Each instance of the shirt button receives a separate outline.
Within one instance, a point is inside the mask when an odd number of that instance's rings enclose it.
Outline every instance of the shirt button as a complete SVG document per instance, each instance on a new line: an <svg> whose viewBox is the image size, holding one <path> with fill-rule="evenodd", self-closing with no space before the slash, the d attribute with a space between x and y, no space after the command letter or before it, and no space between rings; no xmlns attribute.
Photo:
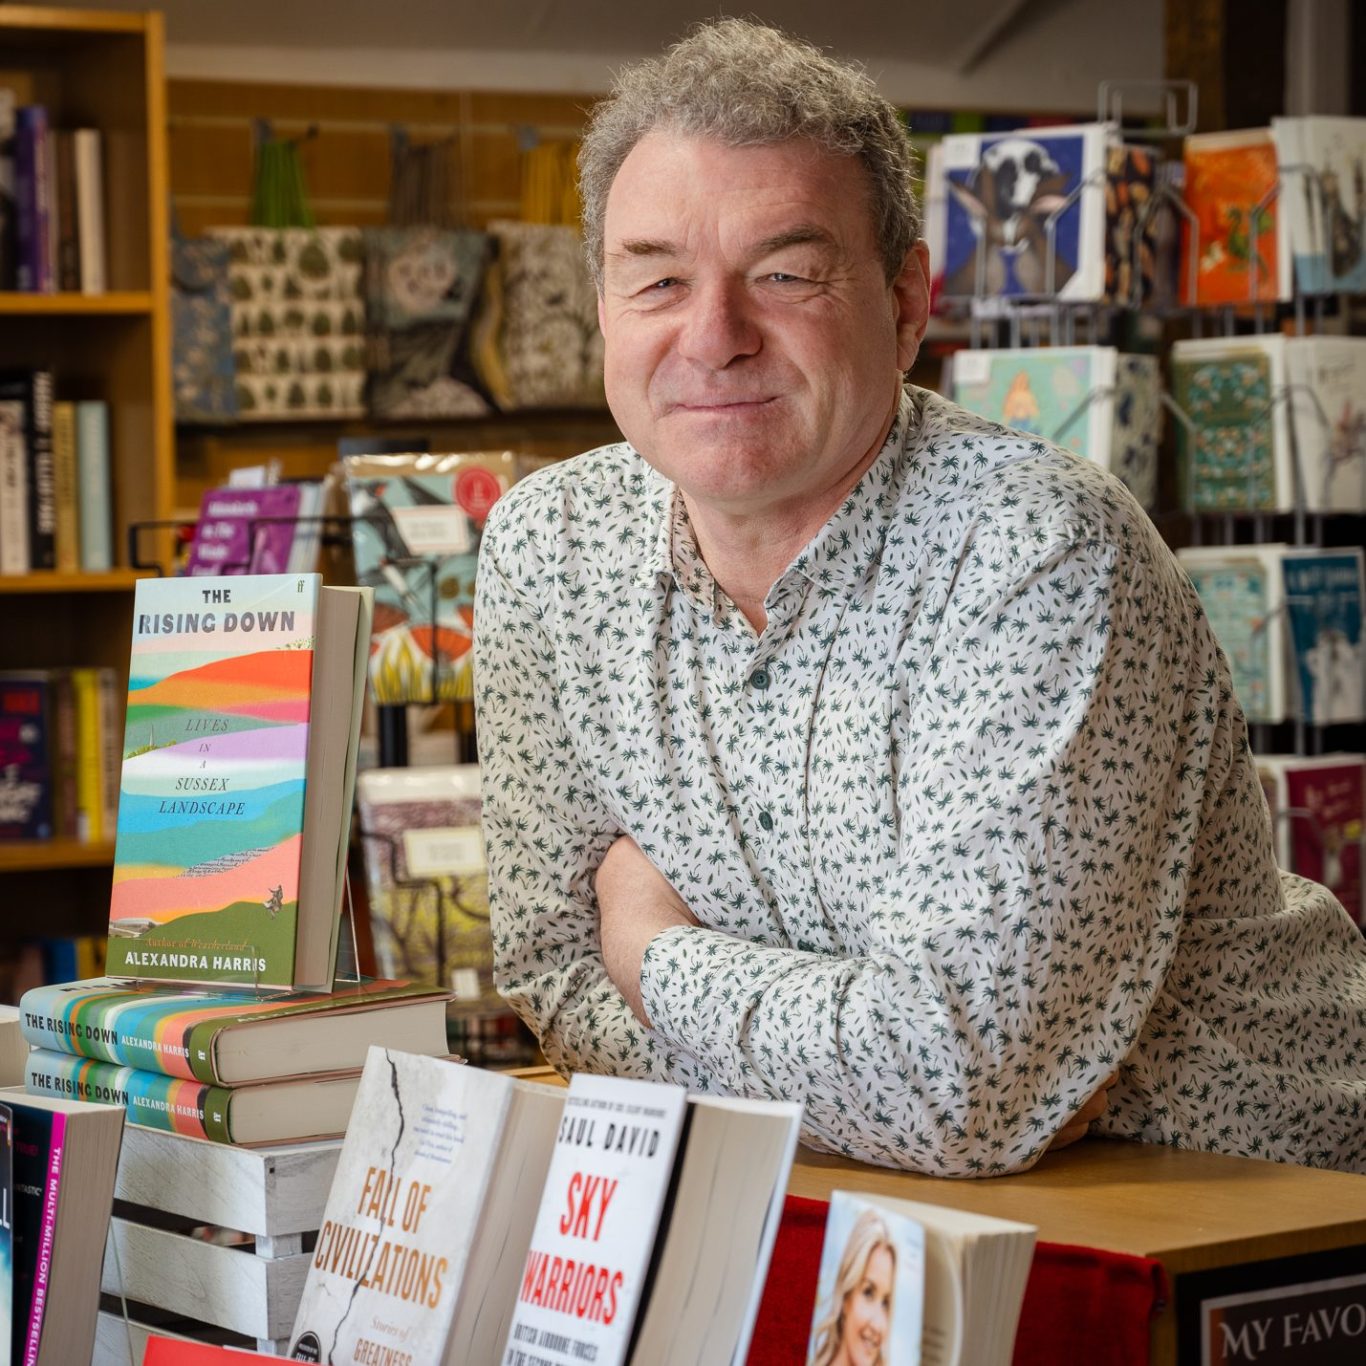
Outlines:
<svg viewBox="0 0 1366 1366"><path fill-rule="evenodd" d="M764 810L760 812L758 819L761 827L765 832L771 832L774 826L774 821L772 816L768 810Z"/></svg>
<svg viewBox="0 0 1366 1366"><path fill-rule="evenodd" d="M758 668L750 677L750 682L756 689L765 690L769 686L770 680L770 675L766 669Z"/></svg>

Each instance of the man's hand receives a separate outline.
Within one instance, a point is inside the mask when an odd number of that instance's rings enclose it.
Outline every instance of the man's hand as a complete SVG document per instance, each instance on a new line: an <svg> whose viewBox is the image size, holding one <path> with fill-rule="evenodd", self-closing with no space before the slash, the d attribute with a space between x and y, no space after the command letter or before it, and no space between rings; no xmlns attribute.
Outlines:
<svg viewBox="0 0 1366 1366"><path fill-rule="evenodd" d="M1120 1080L1118 1071L1104 1082L1099 1090L1080 1108L1076 1114L1055 1136L1048 1146L1048 1151L1054 1151L1072 1144L1086 1136L1090 1124L1104 1115L1109 1107L1109 1090Z"/></svg>
<svg viewBox="0 0 1366 1366"><path fill-rule="evenodd" d="M699 923L672 887L629 836L620 836L609 849L595 875L594 884L598 903L600 940L607 973L641 1023L649 1025L641 997L640 976L645 952L651 940L662 931L679 925L694 926Z"/></svg>

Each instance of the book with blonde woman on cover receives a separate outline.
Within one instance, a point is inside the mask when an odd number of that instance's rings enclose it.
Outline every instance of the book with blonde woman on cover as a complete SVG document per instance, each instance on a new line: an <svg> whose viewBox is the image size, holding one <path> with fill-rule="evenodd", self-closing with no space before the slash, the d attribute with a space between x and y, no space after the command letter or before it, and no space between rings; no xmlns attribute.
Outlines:
<svg viewBox="0 0 1366 1366"><path fill-rule="evenodd" d="M111 977L281 989L329 990L333 981L372 602L370 590L323 587L317 574L142 580L136 588L107 969Z"/></svg>

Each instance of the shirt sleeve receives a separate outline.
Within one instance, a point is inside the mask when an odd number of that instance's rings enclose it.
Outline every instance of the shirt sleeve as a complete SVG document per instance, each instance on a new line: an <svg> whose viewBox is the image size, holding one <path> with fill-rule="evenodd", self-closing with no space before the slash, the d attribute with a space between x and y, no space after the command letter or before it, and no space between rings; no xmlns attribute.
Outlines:
<svg viewBox="0 0 1366 1366"><path fill-rule="evenodd" d="M806 1097L804 1142L851 1157L951 1177L1023 1170L1128 1055L1162 984L1180 929L1200 816L1230 758L1210 737L1238 728L1226 676L1174 567L1092 541L1043 551L1013 586L947 612L928 659L918 660L920 690L899 758L899 887L872 904L857 955L846 957L755 945L706 928L675 927L652 940L642 967L643 1000L654 1030L693 1047L726 1088L742 1095Z"/></svg>
<svg viewBox="0 0 1366 1366"><path fill-rule="evenodd" d="M620 829L583 776L557 700L555 653L531 594L521 590L502 565L494 513L480 550L476 605L476 699L481 771L482 816L489 871L490 912L497 988L538 1037L548 1061L563 1073L577 1070L692 1084L694 1066L689 1049L643 1027L606 973L601 952L592 877Z"/></svg>

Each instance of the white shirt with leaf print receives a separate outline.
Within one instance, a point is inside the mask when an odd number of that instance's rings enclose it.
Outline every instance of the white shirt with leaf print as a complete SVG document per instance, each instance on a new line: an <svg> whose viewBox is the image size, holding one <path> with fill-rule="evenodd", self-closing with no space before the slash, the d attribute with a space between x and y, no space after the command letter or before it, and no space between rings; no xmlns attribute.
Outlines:
<svg viewBox="0 0 1366 1366"><path fill-rule="evenodd" d="M1087 462L910 388L883 450L845 502L769 592L760 636L708 574L677 491L624 443L600 449L523 481L494 506L480 551L477 608L477 703L497 982L558 1068L674 1080L699 1091L805 1099L805 1142L853 1158L947 1176L987 1175L1025 1169L1107 1076L1122 1071L1102 1132L1144 1141L1366 1172L1366 949L1330 892L1275 868L1268 814L1225 663L1184 573L1121 484ZM611 841L624 831L634 838L702 922L654 938L641 970L648 1029L635 1019L602 967L591 878Z"/></svg>

